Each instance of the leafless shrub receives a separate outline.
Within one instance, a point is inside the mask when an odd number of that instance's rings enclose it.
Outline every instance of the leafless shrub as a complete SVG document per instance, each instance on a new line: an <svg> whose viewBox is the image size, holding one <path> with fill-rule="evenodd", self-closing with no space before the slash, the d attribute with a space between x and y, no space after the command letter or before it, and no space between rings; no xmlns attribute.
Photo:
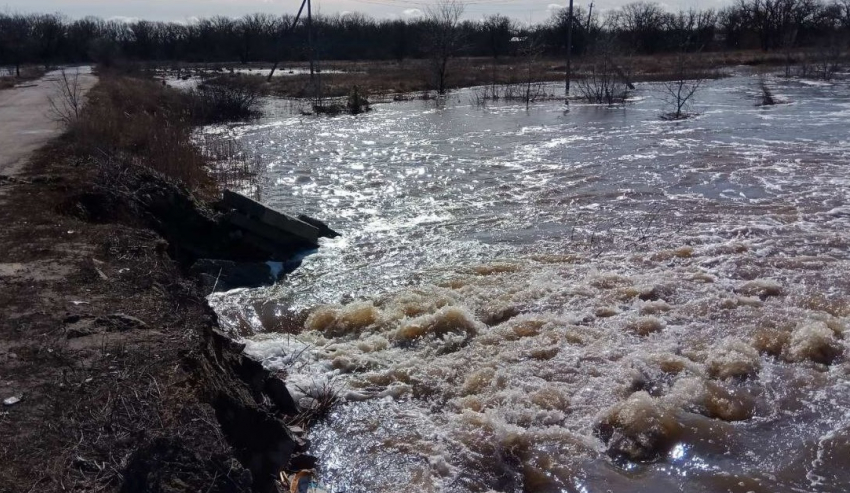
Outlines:
<svg viewBox="0 0 850 493"><path fill-rule="evenodd" d="M504 101L508 102L513 101L525 103L526 105L537 102L558 99L558 97L548 91L546 82L532 81L530 82L525 82L483 86L473 90L470 96L470 103L475 106L480 107L484 107L491 101Z"/></svg>
<svg viewBox="0 0 850 493"><path fill-rule="evenodd" d="M582 79L577 80L576 83L580 97L587 102L594 104L603 104L612 105L624 103L628 96L628 90L626 86L616 75L611 69L609 58L603 58L592 63Z"/></svg>
<svg viewBox="0 0 850 493"><path fill-rule="evenodd" d="M807 56L804 56L801 61L797 69L796 75L801 78L810 78L814 70L813 65Z"/></svg>
<svg viewBox="0 0 850 493"><path fill-rule="evenodd" d="M346 106L349 113L355 115L370 111L371 107L367 95L362 92L357 85L355 85L349 95Z"/></svg>
<svg viewBox="0 0 850 493"><path fill-rule="evenodd" d="M490 99L488 95L491 91L491 86L484 86L484 87L473 90L470 97L470 102L473 106L480 107L485 107Z"/></svg>
<svg viewBox="0 0 850 493"><path fill-rule="evenodd" d="M628 97L630 85L624 72L613 60L613 43L606 41L600 44L590 56L590 60L585 67L583 77L575 81L581 99L592 104L603 104L612 105L624 103Z"/></svg>
<svg viewBox="0 0 850 493"><path fill-rule="evenodd" d="M663 93L662 99L671 111L663 114L662 118L670 120L678 120L690 117L691 113L687 111L690 107L696 94L705 82L707 77L702 73L693 70L690 63L691 57L682 51L677 57L673 79L662 83Z"/></svg>
<svg viewBox="0 0 850 493"><path fill-rule="evenodd" d="M822 46L818 49L816 63L816 74L817 78L827 81L832 80L840 68L841 50L837 43L831 43Z"/></svg>
<svg viewBox="0 0 850 493"><path fill-rule="evenodd" d="M48 97L50 116L56 121L68 126L79 120L84 101L83 90L79 80L79 71L75 70L70 74L63 68L59 70L60 77L54 82L54 93Z"/></svg>
<svg viewBox="0 0 850 493"><path fill-rule="evenodd" d="M371 104L365 93L355 85L350 91L347 97L343 98L338 97L334 98L316 98L312 106L314 114L321 115L336 116L342 114L347 114L356 115L371 111Z"/></svg>
<svg viewBox="0 0 850 493"><path fill-rule="evenodd" d="M797 76L801 78L813 78L827 81L832 80L840 69L841 51L840 46L834 43L820 46L814 55L808 55L803 57L797 71Z"/></svg>
<svg viewBox="0 0 850 493"><path fill-rule="evenodd" d="M670 211L660 204L655 204L644 210L635 216L619 214L612 210L612 214L598 212L576 211L569 238L570 243L576 248L595 256L599 256L615 251L634 251L645 248L649 245L656 249L674 242L675 235L688 226L689 220L671 222L666 219Z"/></svg>
<svg viewBox="0 0 850 493"><path fill-rule="evenodd" d="M312 107L315 114L320 115L336 116L345 112L345 106L339 98L335 98L333 99L323 99L322 101L314 103Z"/></svg>
<svg viewBox="0 0 850 493"><path fill-rule="evenodd" d="M543 44L536 38L529 38L520 51L521 56L525 59L525 71L521 97L525 103L527 108L540 96L543 86L539 81L535 81L533 69L534 65L543 53Z"/></svg>
<svg viewBox="0 0 850 493"><path fill-rule="evenodd" d="M190 92L193 99L195 118L202 122L209 123L253 118L259 115L259 106L261 99L266 93L265 83L261 77L249 76L226 76L208 80L201 84Z"/></svg>
<svg viewBox="0 0 850 493"><path fill-rule="evenodd" d="M523 70L520 77L511 82L504 84L496 84L496 77L494 72L492 81L489 85L480 87L473 91L471 98L471 104L481 107L486 106L488 101L515 101L524 103L527 108L533 103L555 97L546 91L546 83L537 79L537 74L534 69L543 53L543 45L536 39L529 38L519 50L520 55L523 60Z"/></svg>

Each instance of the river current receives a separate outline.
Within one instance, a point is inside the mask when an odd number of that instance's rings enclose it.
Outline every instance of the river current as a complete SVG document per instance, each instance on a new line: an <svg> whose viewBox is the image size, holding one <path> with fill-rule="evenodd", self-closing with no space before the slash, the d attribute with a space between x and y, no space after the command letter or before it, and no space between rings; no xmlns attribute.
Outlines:
<svg viewBox="0 0 850 493"><path fill-rule="evenodd" d="M707 83L695 99L695 118L672 123L658 117L665 110L659 84L639 84L631 103L615 108L557 103L475 105L472 89L454 92L444 106L425 100L382 104L366 115L322 118L294 114L288 103L270 102L259 122L209 130L229 134L256 150L268 169L262 200L272 207L322 218L343 235L324 244L277 286L212 295L223 325L247 344L247 351L286 376L289 388L307 407L330 388L342 398L325 419L309 428L310 452L319 458L319 476L331 491L348 492L608 492L842 492L850 486L850 231L850 84L767 78L782 105L759 107L759 77L742 73Z"/></svg>

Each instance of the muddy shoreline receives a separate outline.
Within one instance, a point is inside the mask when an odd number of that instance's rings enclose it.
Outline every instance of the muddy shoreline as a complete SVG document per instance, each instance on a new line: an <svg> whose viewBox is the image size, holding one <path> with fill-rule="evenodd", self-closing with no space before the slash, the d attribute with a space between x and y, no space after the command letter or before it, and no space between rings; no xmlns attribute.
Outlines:
<svg viewBox="0 0 850 493"><path fill-rule="evenodd" d="M0 409L0 434L5 437L0 453L0 491L278 491L280 470L310 468L313 459L299 454L306 443L290 431L288 418L300 412L279 379L242 354L242 348L219 331L216 315L205 302L206 288L188 273L188 247L199 244L198 230L179 223L196 204L186 192L159 175L135 170L106 184L98 163L71 153L67 136L38 151L19 176L0 182L5 191L0 216L5 227L0 265L0 297L6 313L0 324L0 396L12 399ZM104 204L104 191L133 190L142 194L107 194L114 200ZM166 197L158 212L149 198Z"/></svg>

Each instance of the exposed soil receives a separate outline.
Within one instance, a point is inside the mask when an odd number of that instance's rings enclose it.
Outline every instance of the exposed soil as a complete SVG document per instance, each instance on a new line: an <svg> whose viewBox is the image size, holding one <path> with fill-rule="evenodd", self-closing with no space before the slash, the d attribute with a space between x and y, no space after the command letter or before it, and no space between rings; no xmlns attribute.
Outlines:
<svg viewBox="0 0 850 493"><path fill-rule="evenodd" d="M1 181L0 220L4 226L0 251L0 399L19 398L20 402L0 407L0 492L61 491L276 491L278 474L299 446L283 420L299 410L278 391L277 379L240 354L242 348L216 332L216 319L196 282L185 276L181 265L170 256L176 239L166 240L150 226L148 217L133 217L138 210L96 218L85 216L80 198L88 196L105 176L94 164L69 152L70 142L60 140L38 152L18 176Z"/></svg>

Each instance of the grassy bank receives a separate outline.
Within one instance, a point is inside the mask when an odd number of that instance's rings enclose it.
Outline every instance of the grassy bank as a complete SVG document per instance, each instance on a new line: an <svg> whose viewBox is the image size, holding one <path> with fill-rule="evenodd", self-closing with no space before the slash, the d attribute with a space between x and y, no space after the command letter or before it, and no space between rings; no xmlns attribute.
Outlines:
<svg viewBox="0 0 850 493"><path fill-rule="evenodd" d="M210 196L216 193L218 187L207 170L207 162L201 150L195 146L192 140L193 125L192 102L187 96L177 91L169 90L150 80L104 74L99 83L89 94L89 99L79 118L71 123L69 131L74 152L81 156L90 156L107 166L124 167L130 165L145 166L181 182L194 192L204 196Z"/></svg>
<svg viewBox="0 0 850 493"><path fill-rule="evenodd" d="M101 74L100 82L91 92L79 118L71 119L68 129L73 151L78 155L96 160L104 170L120 171L130 166L145 167L179 182L200 198L211 199L218 196L223 188L254 188L261 174L261 167L250 152L234 141L204 138L196 133L197 126L234 119L248 119L258 114L258 94L254 88L221 84L208 84L204 88L189 92L177 91L149 78L106 72Z"/></svg>

